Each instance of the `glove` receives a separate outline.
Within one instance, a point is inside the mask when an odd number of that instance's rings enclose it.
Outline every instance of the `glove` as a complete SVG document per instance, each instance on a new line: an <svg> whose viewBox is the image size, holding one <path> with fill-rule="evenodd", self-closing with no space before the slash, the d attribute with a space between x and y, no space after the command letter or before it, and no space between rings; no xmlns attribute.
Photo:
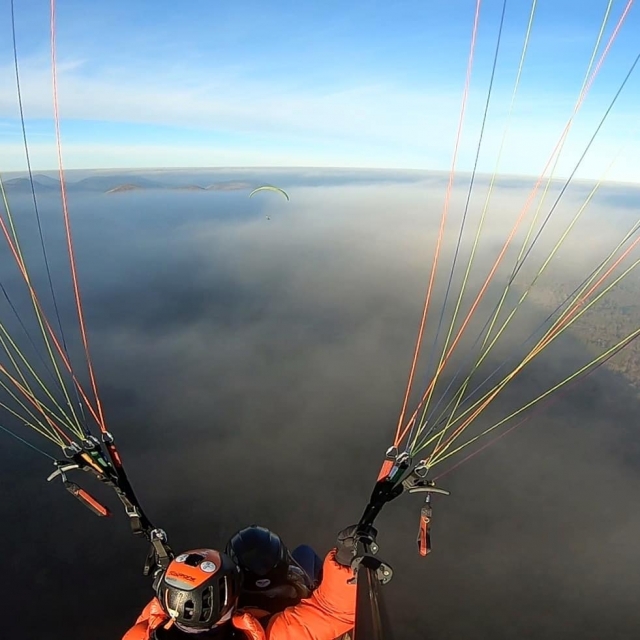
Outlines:
<svg viewBox="0 0 640 640"><path fill-rule="evenodd" d="M351 525L338 533L335 558L337 563L343 566L350 567L356 553L357 538L356 537L357 525ZM371 537L375 540L378 531L371 527L370 533Z"/></svg>

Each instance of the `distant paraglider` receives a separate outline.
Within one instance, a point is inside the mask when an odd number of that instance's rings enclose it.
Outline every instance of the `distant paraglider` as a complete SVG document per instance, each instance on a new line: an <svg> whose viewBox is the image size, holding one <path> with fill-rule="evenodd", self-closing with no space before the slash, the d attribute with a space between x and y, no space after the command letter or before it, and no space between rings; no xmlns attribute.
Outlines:
<svg viewBox="0 0 640 640"><path fill-rule="evenodd" d="M250 199L256 193L262 191L272 191L280 193L285 197L287 201L290 201L289 195L282 189L278 187L270 185L265 185L258 187L252 191L249 195Z"/></svg>

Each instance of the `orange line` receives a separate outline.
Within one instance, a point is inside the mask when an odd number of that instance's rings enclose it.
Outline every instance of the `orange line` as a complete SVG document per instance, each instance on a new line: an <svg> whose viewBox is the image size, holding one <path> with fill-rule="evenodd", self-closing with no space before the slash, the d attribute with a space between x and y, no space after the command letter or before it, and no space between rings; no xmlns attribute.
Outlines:
<svg viewBox="0 0 640 640"><path fill-rule="evenodd" d="M525 359L512 373L507 381L511 379L553 340L568 324L575 313L587 302L589 297L621 262L634 248L640 241L639 236L621 255L598 280L589 290L585 295L573 302L566 315L553 327L549 331L539 342ZM506 381L501 387L497 388L493 394L459 427L439 446L435 447L430 457L430 459L441 450L466 428L506 385Z"/></svg>
<svg viewBox="0 0 640 640"><path fill-rule="evenodd" d="M9 378L18 389L34 406L42 415L49 425L52 428L63 438L69 443L71 443L71 439L64 430L55 423L44 410L39 400L35 397L31 391L27 389L7 371L5 367L0 363L0 371Z"/></svg>
<svg viewBox="0 0 640 640"><path fill-rule="evenodd" d="M566 125L543 170L518 217L510 234L465 319L443 360L422 398L412 417L400 434L396 436L395 447L399 444L409 430L421 406L432 390L440 374L458 343L471 318L508 248L516 232L529 209L542 182L545 174L568 131L575 115L580 108L603 63L606 56L621 27L634 0L629 0L590 78L580 95L573 113Z"/></svg>
<svg viewBox="0 0 640 640"><path fill-rule="evenodd" d="M414 376L421 347L424 330L433 288L434 281L448 213L455 174L455 169L461 138L471 78L479 19L481 0L477 0L465 83L462 101L461 112L457 132L452 163L445 198L434 258L431 271L422 315L408 381L403 403L396 430L396 439L394 443L396 447L402 439L398 437L400 433L413 383Z"/></svg>
<svg viewBox="0 0 640 640"><path fill-rule="evenodd" d="M46 316L36 293L31 284L29 276L25 266L10 235L3 218L0 215L0 227L4 234L11 251L28 288L33 301L37 308L41 318L58 352L88 408L97 423L100 424L99 419L91 403L88 399L82 387L74 374L69 361L56 336Z"/></svg>
<svg viewBox="0 0 640 640"><path fill-rule="evenodd" d="M56 45L55 12L55 0L51 0L51 47L52 69L53 97L54 116L59 173L61 188L61 197L67 244L76 306L82 340L86 356L91 385L95 399L98 416L97 421L101 431L105 432L106 428L101 403L99 397L91 359L89 349L77 275L75 257L72 240L67 201L66 185L64 175L62 155L57 82Z"/></svg>
<svg viewBox="0 0 640 640"><path fill-rule="evenodd" d="M547 335L539 342L540 348L536 347L534 350L536 354L543 348L568 324L575 313L587 302L589 297L611 273L628 255L640 241L639 236L621 255L598 280L589 290L589 291L578 299L576 299L564 317L559 322L556 326L551 328Z"/></svg>

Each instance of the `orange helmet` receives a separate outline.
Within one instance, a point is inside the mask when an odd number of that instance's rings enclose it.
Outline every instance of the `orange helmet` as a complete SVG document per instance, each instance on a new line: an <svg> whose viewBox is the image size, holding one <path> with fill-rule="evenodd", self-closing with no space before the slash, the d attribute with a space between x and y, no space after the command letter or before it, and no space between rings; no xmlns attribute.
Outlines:
<svg viewBox="0 0 640 640"><path fill-rule="evenodd" d="M237 606L241 585L241 573L239 568L228 555L211 549L196 549L178 555L162 573L153 581L156 595L162 606L178 627L203 630L209 629L230 619Z"/></svg>

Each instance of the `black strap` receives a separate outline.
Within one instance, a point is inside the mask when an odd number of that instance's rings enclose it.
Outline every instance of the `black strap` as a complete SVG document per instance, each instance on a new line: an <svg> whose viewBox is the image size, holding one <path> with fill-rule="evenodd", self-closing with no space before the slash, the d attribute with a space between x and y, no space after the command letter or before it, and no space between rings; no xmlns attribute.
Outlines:
<svg viewBox="0 0 640 640"><path fill-rule="evenodd" d="M363 557L358 566L355 626L354 640L391 640L393 636L384 601L381 587L380 572L386 565L373 556L368 555Z"/></svg>

